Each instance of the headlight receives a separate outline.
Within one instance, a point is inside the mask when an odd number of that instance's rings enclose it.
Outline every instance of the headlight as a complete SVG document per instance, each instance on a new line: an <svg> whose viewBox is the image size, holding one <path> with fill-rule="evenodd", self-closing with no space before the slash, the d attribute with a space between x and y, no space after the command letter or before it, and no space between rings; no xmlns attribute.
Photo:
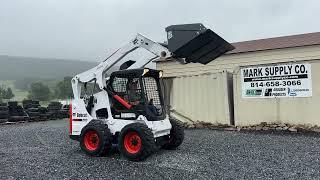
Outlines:
<svg viewBox="0 0 320 180"><path fill-rule="evenodd" d="M142 76L144 76L148 71L149 73L149 69L144 69L143 72Z"/></svg>

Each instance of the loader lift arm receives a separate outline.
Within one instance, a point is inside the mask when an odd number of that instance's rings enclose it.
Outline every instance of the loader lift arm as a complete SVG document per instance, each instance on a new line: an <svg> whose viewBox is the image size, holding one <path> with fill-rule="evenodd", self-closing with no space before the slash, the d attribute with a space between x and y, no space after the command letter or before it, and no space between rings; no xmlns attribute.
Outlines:
<svg viewBox="0 0 320 180"><path fill-rule="evenodd" d="M190 24L173 25L166 28L168 44L166 45L162 45L147 38L140 34L138 34L126 45L116 51L105 60L95 67L77 75L72 80L72 85L74 98L80 98L81 88L78 82L85 83L95 81L98 85L100 89L104 89L106 86L105 78L110 76L112 72L112 67L119 65L119 63L124 57L138 48L142 48L150 52L156 56L150 59L141 59L132 64L126 69L133 69L142 68L148 64L148 63L157 58L164 59L172 58L184 63L196 63L207 64L225 53L234 49L234 47L218 35L211 30L206 28L200 23Z"/></svg>
<svg viewBox="0 0 320 180"><path fill-rule="evenodd" d="M78 82L85 83L95 80L98 85L100 89L104 89L106 86L105 76L106 72L109 76L112 72L110 72L111 68L116 65L127 55L137 49L141 48L145 49L155 55L155 57L148 59L141 59L130 66L128 69L141 68L143 67L153 60L157 58L166 59L171 57L170 51L165 47L147 38L140 34L137 34L136 37L127 44L113 53L105 60L95 67L77 75L72 79L72 86L73 90L74 98L80 98L81 88Z"/></svg>

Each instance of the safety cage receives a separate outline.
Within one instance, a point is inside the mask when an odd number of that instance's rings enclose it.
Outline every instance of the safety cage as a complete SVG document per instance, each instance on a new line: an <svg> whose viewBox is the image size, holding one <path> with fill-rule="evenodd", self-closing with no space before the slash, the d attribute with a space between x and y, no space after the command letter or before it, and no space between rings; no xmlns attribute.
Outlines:
<svg viewBox="0 0 320 180"><path fill-rule="evenodd" d="M112 113L115 118L128 119L136 119L140 115L146 116L149 121L161 120L165 118L165 114L164 107L163 98L161 93L160 78L162 71L160 71L149 69L134 69L130 70L124 70L113 72L110 77L110 80L108 84L109 91L113 96L111 104ZM113 98L118 97L120 98Z"/></svg>

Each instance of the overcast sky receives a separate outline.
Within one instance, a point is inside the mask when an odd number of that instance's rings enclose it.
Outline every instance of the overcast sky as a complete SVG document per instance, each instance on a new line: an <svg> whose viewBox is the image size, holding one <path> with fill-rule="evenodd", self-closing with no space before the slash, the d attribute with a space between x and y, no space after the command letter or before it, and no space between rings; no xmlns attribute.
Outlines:
<svg viewBox="0 0 320 180"><path fill-rule="evenodd" d="M320 0L309 0L305 1L299 0L0 0L0 55L7 55L85 60L90 61L101 61L111 52L128 42L136 33L140 33L156 41L164 41L166 37L164 28L169 25L200 22L217 33L228 41L233 42L264 38L320 31L320 24L318 19L320 15Z"/></svg>

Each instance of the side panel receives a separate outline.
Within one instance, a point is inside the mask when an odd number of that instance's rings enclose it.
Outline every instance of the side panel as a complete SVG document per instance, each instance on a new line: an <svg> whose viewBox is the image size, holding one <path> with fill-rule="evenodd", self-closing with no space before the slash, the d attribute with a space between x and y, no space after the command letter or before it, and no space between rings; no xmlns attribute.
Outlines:
<svg viewBox="0 0 320 180"><path fill-rule="evenodd" d="M228 94L230 88L228 85L228 76L227 72L222 72L218 73L210 74L205 74L197 76L189 76L179 77L173 78L170 100L171 110L170 115L184 122L190 123L199 122L204 122L214 124L224 124L229 125L233 122L232 107Z"/></svg>
<svg viewBox="0 0 320 180"><path fill-rule="evenodd" d="M171 126L169 119L167 118L163 120L159 121L147 121L145 117L143 116L139 116L137 120L123 120L121 119L107 120L108 127L110 128L112 134L114 134L121 131L123 127L129 124L134 123L142 123L147 125L152 131L154 135L154 137L158 137L170 134Z"/></svg>
<svg viewBox="0 0 320 180"><path fill-rule="evenodd" d="M70 123L71 128L69 129L71 130L70 135L80 135L82 128L90 122L93 118L87 111L84 103L82 99L77 99L72 101L72 112L71 116Z"/></svg>

